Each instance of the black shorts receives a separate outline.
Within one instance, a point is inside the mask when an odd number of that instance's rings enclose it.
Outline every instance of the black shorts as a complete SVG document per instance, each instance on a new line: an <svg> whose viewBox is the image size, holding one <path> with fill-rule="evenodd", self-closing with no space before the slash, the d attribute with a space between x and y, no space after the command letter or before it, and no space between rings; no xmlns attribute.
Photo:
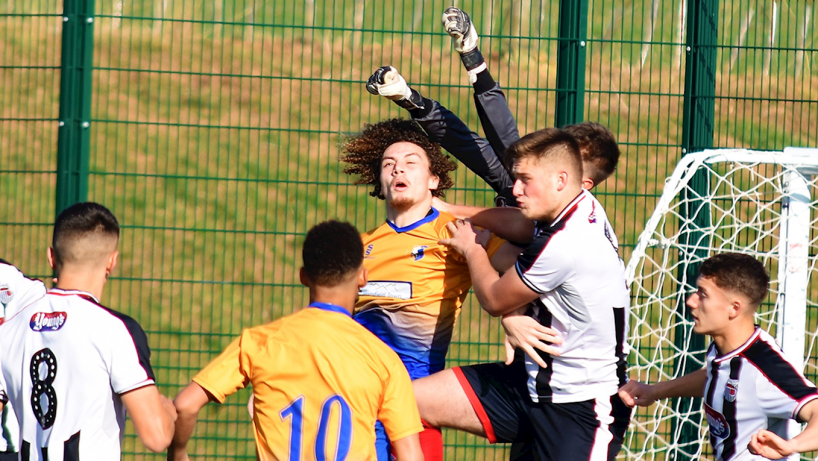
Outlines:
<svg viewBox="0 0 818 461"><path fill-rule="evenodd" d="M19 457L17 453L15 452L0 452L0 461L18 461Z"/></svg>
<svg viewBox="0 0 818 461"><path fill-rule="evenodd" d="M608 448L608 461L614 461L619 453L624 442L624 438L632 416L633 408L627 406L617 394L611 396L612 414L614 421L609 427L613 438ZM516 442L511 445L509 461L525 461L533 458L534 448L533 443L529 442Z"/></svg>
<svg viewBox="0 0 818 461"><path fill-rule="evenodd" d="M532 402L527 387L527 375L523 361L517 361L509 367L502 363L489 363L457 368L453 370L480 420L490 442L513 443L513 449L526 448L524 454L512 452L512 459L567 461L574 460L607 460L614 444L614 422L610 397L570 403Z"/></svg>

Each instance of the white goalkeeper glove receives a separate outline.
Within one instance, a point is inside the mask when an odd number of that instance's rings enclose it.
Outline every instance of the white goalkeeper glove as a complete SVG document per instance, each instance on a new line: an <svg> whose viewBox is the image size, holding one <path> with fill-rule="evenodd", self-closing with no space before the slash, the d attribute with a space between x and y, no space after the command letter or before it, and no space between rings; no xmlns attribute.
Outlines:
<svg viewBox="0 0 818 461"><path fill-rule="evenodd" d="M424 108L423 98L418 92L409 87L405 80L393 66L382 66L376 70L369 78L366 84L367 91L374 95L379 95L387 98L393 101L398 105L408 110L419 109Z"/></svg>
<svg viewBox="0 0 818 461"><path fill-rule="evenodd" d="M477 46L479 37L473 24L468 14L453 6L446 9L442 16L442 21L445 31L451 36L455 50L462 54L472 52Z"/></svg>
<svg viewBox="0 0 818 461"><path fill-rule="evenodd" d="M477 79L477 74L486 69L486 65L484 59L477 46L479 37L473 24L467 13L455 7L449 7L443 13L442 20L444 28L451 38L454 45L455 50L459 52L462 62L468 73L470 83L474 84Z"/></svg>

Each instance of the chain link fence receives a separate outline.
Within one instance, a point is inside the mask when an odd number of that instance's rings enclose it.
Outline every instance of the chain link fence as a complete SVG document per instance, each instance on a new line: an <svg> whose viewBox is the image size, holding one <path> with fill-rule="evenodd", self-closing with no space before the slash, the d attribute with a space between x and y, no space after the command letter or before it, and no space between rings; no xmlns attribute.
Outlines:
<svg viewBox="0 0 818 461"><path fill-rule="evenodd" d="M302 235L314 224L333 217L351 221L363 232L385 220L383 205L349 180L338 161L338 138L374 121L408 114L388 101L368 95L363 84L377 66L393 65L426 96L439 100L476 129L479 125L466 75L440 24L440 14L450 4L435 0L306 0L294 2L271 0L196 1L66 0L64 6L40 0L7 0L0 4L0 198L0 256L34 277L50 278L45 256L54 217L63 204L86 198L109 206L123 225L120 264L107 289L102 303L135 317L148 333L161 392L173 396L243 328L270 321L304 306L307 297L296 276ZM712 134L712 146L779 150L786 146L818 146L818 36L814 1L690 0L582 0L588 29L574 38L560 32L560 1L556 0L459 1L456 5L472 14L490 70L505 89L522 135L567 119L557 109L561 93L578 95L578 117L610 126L624 152L616 174L596 190L614 225L626 259L670 171L687 148L704 147L686 138L687 129ZM203 410L191 450L196 459L255 459L245 392ZM502 328L470 299L464 307L449 354L450 366L497 359L501 354ZM447 459L490 460L508 458L507 447L448 430L445 434ZM447 200L467 204L490 205L493 193L461 165ZM716 41L691 43L691 12L704 13ZM714 57L695 69L695 78L713 81L711 94L689 86L688 60L709 54ZM125 459L162 459L145 452L130 428L125 440ZM559 43L572 43L580 58L571 70L557 64ZM560 72L578 72L573 88L559 83Z"/></svg>

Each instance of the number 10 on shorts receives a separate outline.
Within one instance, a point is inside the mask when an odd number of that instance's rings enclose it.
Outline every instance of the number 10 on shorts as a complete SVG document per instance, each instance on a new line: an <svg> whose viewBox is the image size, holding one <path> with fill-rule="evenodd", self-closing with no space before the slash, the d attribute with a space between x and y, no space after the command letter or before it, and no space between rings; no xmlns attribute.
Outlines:
<svg viewBox="0 0 818 461"><path fill-rule="evenodd" d="M329 458L334 461L341 461L345 460L351 448L352 432L352 420L351 411L345 400L340 395L334 395L324 401L321 410L317 437L315 441L315 461L327 461L327 438L333 405L339 408L340 415L338 426L333 432L337 435L336 445L332 451L335 455ZM304 396L300 396L294 400L279 413L282 421L290 420L291 430L289 452L289 461L301 461L303 434L303 413L305 409L305 405L309 405Z"/></svg>

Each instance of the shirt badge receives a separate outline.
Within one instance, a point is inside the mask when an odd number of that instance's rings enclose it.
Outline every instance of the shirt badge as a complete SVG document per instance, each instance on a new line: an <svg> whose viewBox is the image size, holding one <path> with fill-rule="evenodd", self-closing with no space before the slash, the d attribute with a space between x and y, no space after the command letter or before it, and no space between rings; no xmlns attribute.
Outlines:
<svg viewBox="0 0 818 461"><path fill-rule="evenodd" d="M422 259L425 255L424 250L428 247L424 245L425 246L416 246L412 249L411 254L412 256L414 261L418 261Z"/></svg>
<svg viewBox="0 0 818 461"><path fill-rule="evenodd" d="M729 379L726 384L723 397L727 401L731 402L735 402L737 395L738 387L739 383L737 379Z"/></svg>
<svg viewBox="0 0 818 461"><path fill-rule="evenodd" d="M11 301L13 297L13 293L10 288L9 284L0 284L0 303L4 305L8 305Z"/></svg>
<svg viewBox="0 0 818 461"><path fill-rule="evenodd" d="M374 258L370 256L373 250L374 246L374 244L368 244L366 247L364 255L365 258L369 259Z"/></svg>

